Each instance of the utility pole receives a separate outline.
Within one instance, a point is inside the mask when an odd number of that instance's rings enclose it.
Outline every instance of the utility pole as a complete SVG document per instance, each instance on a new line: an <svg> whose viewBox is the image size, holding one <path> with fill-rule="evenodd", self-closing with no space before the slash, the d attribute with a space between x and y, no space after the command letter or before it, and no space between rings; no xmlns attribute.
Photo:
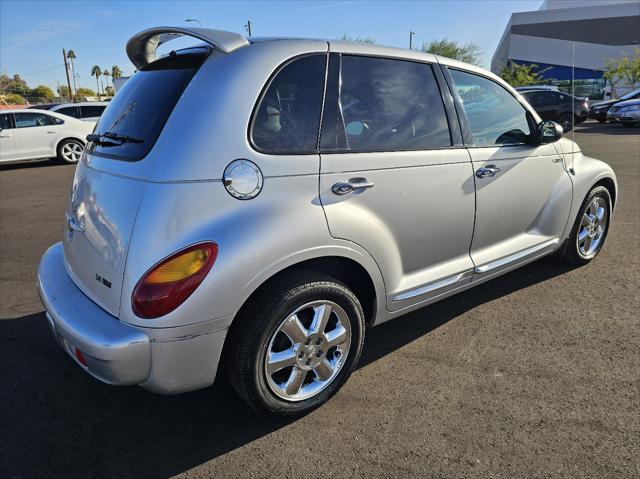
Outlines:
<svg viewBox="0 0 640 479"><path fill-rule="evenodd" d="M415 34L415 32L411 31L409 33L409 49L412 50L412 43L413 37Z"/></svg>
<svg viewBox="0 0 640 479"><path fill-rule="evenodd" d="M65 69L69 93L70 100L73 101L72 98L71 82L70 80L68 63L67 62L66 50L63 48L62 50L63 54Z"/></svg>
<svg viewBox="0 0 640 479"><path fill-rule="evenodd" d="M252 22L249 20L248 20L246 25L245 26L246 31L248 32L248 36L250 37L252 36L251 25Z"/></svg>

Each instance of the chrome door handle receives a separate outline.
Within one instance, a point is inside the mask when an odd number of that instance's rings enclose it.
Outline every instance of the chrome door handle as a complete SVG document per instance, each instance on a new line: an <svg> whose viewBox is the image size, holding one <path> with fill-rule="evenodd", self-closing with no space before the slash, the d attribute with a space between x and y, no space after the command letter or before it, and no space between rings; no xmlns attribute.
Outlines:
<svg viewBox="0 0 640 479"><path fill-rule="evenodd" d="M492 165L487 165L476 170L476 177L480 178L493 177L499 172L501 171L500 168L496 167L497 166L490 164Z"/></svg>
<svg viewBox="0 0 640 479"><path fill-rule="evenodd" d="M55 134L58 132L54 131L48 131L45 133L50 134Z"/></svg>
<svg viewBox="0 0 640 479"><path fill-rule="evenodd" d="M374 183L369 182L364 178L353 178L345 182L341 182L335 183L332 187L332 192L337 195L343 195L371 188L375 186Z"/></svg>

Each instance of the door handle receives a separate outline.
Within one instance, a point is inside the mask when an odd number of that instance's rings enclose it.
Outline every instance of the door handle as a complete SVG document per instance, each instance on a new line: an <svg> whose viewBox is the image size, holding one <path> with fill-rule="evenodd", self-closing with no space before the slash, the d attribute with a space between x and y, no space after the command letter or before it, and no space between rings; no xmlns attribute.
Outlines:
<svg viewBox="0 0 640 479"><path fill-rule="evenodd" d="M353 178L345 182L341 182L335 183L332 187L332 192L337 195L343 195L355 192L356 191L360 191L374 187L374 183L369 182L364 178Z"/></svg>
<svg viewBox="0 0 640 479"><path fill-rule="evenodd" d="M0 135L0 138L11 138L11 136L9 135Z"/></svg>
<svg viewBox="0 0 640 479"><path fill-rule="evenodd" d="M494 177L497 173L501 171L500 168L499 168L492 164L479 168L476 172L476 177L481 178Z"/></svg>
<svg viewBox="0 0 640 479"><path fill-rule="evenodd" d="M54 131L48 131L45 133L50 134L55 134L58 132Z"/></svg>

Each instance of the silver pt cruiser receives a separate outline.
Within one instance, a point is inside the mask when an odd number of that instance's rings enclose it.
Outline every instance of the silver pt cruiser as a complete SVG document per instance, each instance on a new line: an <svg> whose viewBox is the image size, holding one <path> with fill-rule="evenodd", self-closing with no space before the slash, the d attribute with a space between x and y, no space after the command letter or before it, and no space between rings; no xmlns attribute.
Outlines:
<svg viewBox="0 0 640 479"><path fill-rule="evenodd" d="M358 363L366 329L476 285L551 253L579 266L593 260L604 244L617 194L616 176L608 165L583 155L556 123L542 121L521 96L501 79L475 66L419 52L344 42L296 39L246 39L234 33L198 28L158 27L136 34L127 44L128 55L138 70L104 111L76 169L62 240L42 256L37 283L51 329L60 346L88 373L109 384L141 386L155 392L173 394L210 386L222 366L240 395L258 411L285 416L299 415L327 401L345 382ZM179 36L192 36L203 43L157 57L157 46Z"/></svg>

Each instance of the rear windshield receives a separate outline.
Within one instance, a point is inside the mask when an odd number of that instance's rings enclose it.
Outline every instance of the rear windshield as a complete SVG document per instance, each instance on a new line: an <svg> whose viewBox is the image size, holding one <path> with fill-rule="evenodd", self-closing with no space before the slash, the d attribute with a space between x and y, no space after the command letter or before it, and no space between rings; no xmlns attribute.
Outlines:
<svg viewBox="0 0 640 479"><path fill-rule="evenodd" d="M99 135L111 134L110 138L104 137L90 145L91 153L129 161L136 161L145 157L154 145L175 105L188 84L209 53L208 48L194 48L179 53L174 52L147 65L129 79L103 112L93 132Z"/></svg>

